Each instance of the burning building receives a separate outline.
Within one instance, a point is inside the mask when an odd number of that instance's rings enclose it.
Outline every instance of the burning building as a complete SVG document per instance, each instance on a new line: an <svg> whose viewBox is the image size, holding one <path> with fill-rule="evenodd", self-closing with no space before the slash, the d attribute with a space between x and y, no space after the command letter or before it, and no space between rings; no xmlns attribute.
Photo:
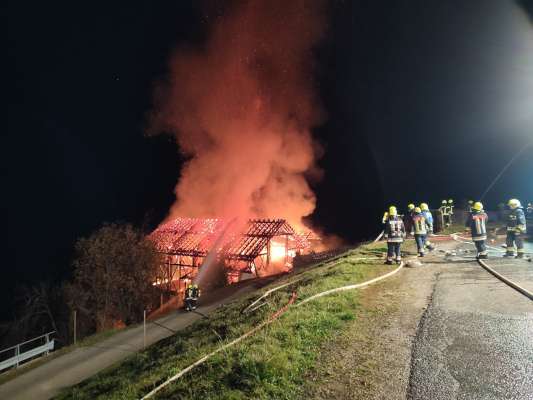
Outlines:
<svg viewBox="0 0 533 400"><path fill-rule="evenodd" d="M209 269L215 268L224 272L227 282L232 283L255 276L262 276L291 271L292 261L296 255L308 253L311 249L313 242L318 240L311 232L298 233L283 219L250 219L243 226L232 220L209 218L176 218L158 227L149 237L155 244L158 251L163 255L164 262L161 266L160 285L165 286L169 293L181 293L187 284L193 280L197 281L207 274Z"/></svg>
<svg viewBox="0 0 533 400"><path fill-rule="evenodd" d="M307 179L319 180L322 173L316 162L323 150L312 135L312 129L324 121L325 115L314 87L314 50L322 38L326 25L323 1L254 0L232 3L217 12L201 46L180 46L170 57L167 76L155 85L153 106L148 118L147 135L171 134L185 160L175 190L176 199L165 222L150 235L165 260L158 285L166 285L169 293L180 292L191 279L203 286L220 271L224 273L227 282L232 283L253 276L262 276L290 270L295 256L309 251L313 241L311 233L299 234L295 230L305 229L305 218L315 210L316 198ZM284 219L263 219L268 216L276 216Z"/></svg>

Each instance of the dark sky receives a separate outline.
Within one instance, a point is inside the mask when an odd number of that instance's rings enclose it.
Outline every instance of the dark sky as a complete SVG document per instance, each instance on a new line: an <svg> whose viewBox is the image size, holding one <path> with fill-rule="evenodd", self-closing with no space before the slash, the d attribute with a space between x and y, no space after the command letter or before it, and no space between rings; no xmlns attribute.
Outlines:
<svg viewBox="0 0 533 400"><path fill-rule="evenodd" d="M409 201L428 201L435 206L443 198L477 198L513 155L533 139L533 28L522 9L510 0L424 0L397 2L368 1L331 1L329 32L317 53L319 74L316 84L329 118L314 134L326 149L320 164L326 171L322 182L313 184L319 203L313 218L314 223L353 242L376 233L381 212L391 201L402 207ZM11 2L8 8L8 136L5 151L8 187L3 191L7 218L7 237L1 293L8 299L15 284L40 279L58 279L66 276L73 241L108 221L125 221L152 226L161 220L171 204L181 161L172 140L164 137L146 138L143 133L155 80L165 75L169 55L178 44L201 43L214 17L224 12L225 2L212 1L207 7L196 1L79 3L61 2ZM533 147L528 148L505 173L486 198L489 208L511 196L533 200ZM531 2L522 3L531 11Z"/></svg>

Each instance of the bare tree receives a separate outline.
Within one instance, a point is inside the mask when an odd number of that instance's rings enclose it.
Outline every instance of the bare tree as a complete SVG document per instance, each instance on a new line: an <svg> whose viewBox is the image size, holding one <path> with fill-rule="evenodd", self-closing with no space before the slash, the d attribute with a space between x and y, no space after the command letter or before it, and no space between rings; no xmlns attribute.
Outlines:
<svg viewBox="0 0 533 400"><path fill-rule="evenodd" d="M3 327L2 332L2 345L14 344L42 334L51 331L56 331L56 337L62 341L66 340L68 336L68 328L65 322L67 312L65 305L62 288L59 286L55 286L48 282L40 282L33 286L20 286L15 289L15 312L14 319Z"/></svg>
<svg viewBox="0 0 533 400"><path fill-rule="evenodd" d="M73 262L74 272L74 279L66 288L67 297L70 307L77 310L80 317L84 318L85 329L100 331L110 328L118 322L127 324L141 321L144 309L156 303L158 294L154 283L158 268L158 256L151 242L147 241L142 232L127 224L107 224L88 237L79 239L75 245L76 254Z"/></svg>

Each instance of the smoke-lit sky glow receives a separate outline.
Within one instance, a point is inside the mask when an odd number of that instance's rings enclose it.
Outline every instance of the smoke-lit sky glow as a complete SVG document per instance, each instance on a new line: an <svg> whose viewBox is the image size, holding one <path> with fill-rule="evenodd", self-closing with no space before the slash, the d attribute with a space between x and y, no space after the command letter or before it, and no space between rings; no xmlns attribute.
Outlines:
<svg viewBox="0 0 533 400"><path fill-rule="evenodd" d="M480 111L486 115L484 129L488 132L507 135L516 136L518 144L522 140L533 139L533 29L524 11L513 2L492 0L487 2L487 7L480 19L484 21L480 26L479 30L468 43L466 49L472 56L470 62L476 67L471 72L471 77L473 84L481 88L480 93L473 93L480 101Z"/></svg>
<svg viewBox="0 0 533 400"><path fill-rule="evenodd" d="M426 196L434 204L442 197L475 198L480 195L510 158L533 138L533 28L524 11L513 1L490 0L466 2L442 2L437 15L432 5L422 8L426 23L417 21L414 28L406 29L407 51L418 57L409 60L418 75L418 86L409 79L402 94L394 93L383 102L389 103L392 110L384 122L377 115L371 123L377 131L390 125L390 120L395 118L400 128L390 147L382 146L377 135L371 139L386 194L400 202L421 200ZM502 180L488 196L487 202L490 207L509 196L531 197L533 189L524 177L533 175L533 152L527 151L517 160L517 164L502 176ZM413 165L425 165L427 169L419 173L414 196L404 190L406 182L393 178L397 166L406 160L401 152L390 152L391 148L402 148L405 140L422 149L418 157L410 160ZM433 195L427 196L422 190L430 184L436 188ZM435 187L435 177L441 184Z"/></svg>

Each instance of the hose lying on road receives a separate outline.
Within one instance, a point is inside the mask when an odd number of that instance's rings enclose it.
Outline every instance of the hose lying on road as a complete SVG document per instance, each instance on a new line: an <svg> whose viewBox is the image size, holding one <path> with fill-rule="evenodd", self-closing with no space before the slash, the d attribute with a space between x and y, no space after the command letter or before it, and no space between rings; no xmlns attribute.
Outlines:
<svg viewBox="0 0 533 400"><path fill-rule="evenodd" d="M177 373L159 385L140 399L142 400L150 398L162 389L178 379L185 374L197 366L202 364L207 360L216 354L238 343L256 332L265 326L271 323L287 310L290 305L295 301L297 293L293 292L291 297L286 305L281 308L273 314L266 320L241 336L209 353L192 364Z"/></svg>
<svg viewBox="0 0 533 400"><path fill-rule="evenodd" d="M516 290L530 299L533 300L533 293L522 287L503 275L497 272L493 269L483 260L477 259L477 261L484 269L503 282L509 286ZM451 234L452 238L456 241L462 243L469 244L473 244L473 242L463 240L459 240L459 238L464 239L456 234Z"/></svg>
<svg viewBox="0 0 533 400"><path fill-rule="evenodd" d="M452 236L452 237L455 241L467 244L474 245L475 245L473 241L468 238L467 238L460 236L456 233L450 235ZM507 251L500 248L489 245L486 245L487 248L503 253ZM529 255L533 253L525 252L524 254ZM458 240L461 239L463 240Z"/></svg>
<svg viewBox="0 0 533 400"><path fill-rule="evenodd" d="M503 275L500 274L493 269L487 265L487 263L482 260L477 259L478 263L486 270L497 278L513 288L527 297L531 300L533 300L533 293L520 286Z"/></svg>

